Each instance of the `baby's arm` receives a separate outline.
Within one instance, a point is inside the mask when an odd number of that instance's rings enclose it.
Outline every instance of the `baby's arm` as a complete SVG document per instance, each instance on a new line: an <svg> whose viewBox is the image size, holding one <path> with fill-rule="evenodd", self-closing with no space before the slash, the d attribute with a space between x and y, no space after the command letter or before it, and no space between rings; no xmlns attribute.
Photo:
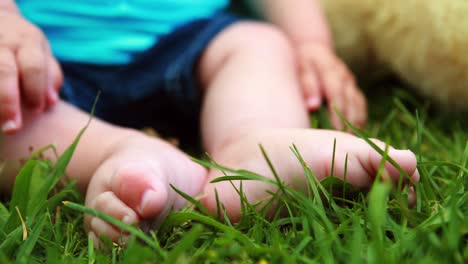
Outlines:
<svg viewBox="0 0 468 264"><path fill-rule="evenodd" d="M346 66L334 53L333 44L325 18L320 6L318 0L296 0L292 1L276 0L256 0L251 2L265 19L279 26L289 37L297 55L300 73L300 81L304 91L307 107L311 110L318 110L324 98L329 106L330 117L334 127L341 130L344 126L334 110L340 111L353 125L362 126L366 123L367 114L365 98L356 86L353 75Z"/></svg>
<svg viewBox="0 0 468 264"><path fill-rule="evenodd" d="M13 133L19 130L22 125L22 118L21 107L23 104L26 108L39 112L43 112L48 106L56 103L58 98L57 94L62 82L62 74L58 63L52 56L48 42L41 30L23 18L20 13L14 1L10 0L2 0L0 3L0 124L1 132L9 133Z"/></svg>

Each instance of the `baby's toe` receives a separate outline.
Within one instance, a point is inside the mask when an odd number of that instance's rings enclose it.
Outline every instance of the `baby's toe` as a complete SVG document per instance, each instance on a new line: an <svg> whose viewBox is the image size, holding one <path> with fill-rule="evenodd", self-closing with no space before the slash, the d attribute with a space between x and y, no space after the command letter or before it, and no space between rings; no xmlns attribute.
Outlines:
<svg viewBox="0 0 468 264"><path fill-rule="evenodd" d="M135 212L123 202L112 192L104 192L96 197L94 200L90 201L88 206L112 217L128 224L134 224L139 222L139 218ZM116 227L105 221L97 217L86 215L85 218L85 228L90 231L90 234L94 234L96 238L103 236L107 237L112 241L117 242L122 236L123 232Z"/></svg>
<svg viewBox="0 0 468 264"><path fill-rule="evenodd" d="M419 180L419 174L417 170L417 162L415 154L409 150L400 150L390 147L388 151L388 156L392 158L401 168L407 175L411 177L411 181L416 182ZM389 174L389 175L394 181L398 181L401 175L400 171L393 165L388 161L385 164L385 169ZM370 155L372 164L375 170L379 168L382 158L382 156L374 150L372 150ZM409 181L410 179L404 178L405 181Z"/></svg>
<svg viewBox="0 0 468 264"><path fill-rule="evenodd" d="M168 196L167 184L161 179L162 173L156 169L150 167L145 164L133 163L122 167L117 170L111 179L111 191L121 200L138 214L142 218L151 218L156 216L162 212L166 204L167 204Z"/></svg>

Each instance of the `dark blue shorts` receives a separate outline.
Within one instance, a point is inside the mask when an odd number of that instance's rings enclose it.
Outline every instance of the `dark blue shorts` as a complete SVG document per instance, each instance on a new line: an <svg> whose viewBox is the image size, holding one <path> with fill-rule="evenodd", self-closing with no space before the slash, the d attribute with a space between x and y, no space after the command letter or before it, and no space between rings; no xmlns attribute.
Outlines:
<svg viewBox="0 0 468 264"><path fill-rule="evenodd" d="M62 61L61 63L65 76L65 82L61 92L61 97L72 104L90 113L96 95L100 92L100 96L95 109L95 115L101 119L117 125L134 128L153 127L160 133L181 138L193 138L199 136L200 89L196 74L196 66L203 51L217 34L231 24L237 21L237 17L224 13L220 13L210 18L193 21L180 27L171 33L161 38L153 47L139 55L128 65L97 65Z"/></svg>

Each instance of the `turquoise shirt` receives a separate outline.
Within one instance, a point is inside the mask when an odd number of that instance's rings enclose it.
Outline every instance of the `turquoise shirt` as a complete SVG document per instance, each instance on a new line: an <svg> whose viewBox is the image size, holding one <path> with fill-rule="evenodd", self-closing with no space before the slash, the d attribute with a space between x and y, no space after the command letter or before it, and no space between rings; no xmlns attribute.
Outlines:
<svg viewBox="0 0 468 264"><path fill-rule="evenodd" d="M172 31L178 26L186 23L195 19L206 18L228 5L228 0L74 0L70 1L62 0L16 0L22 13L27 19L41 28L47 36L51 44L54 55L61 60L99 64L121 64L128 63L136 54L147 49L156 43L161 36Z"/></svg>

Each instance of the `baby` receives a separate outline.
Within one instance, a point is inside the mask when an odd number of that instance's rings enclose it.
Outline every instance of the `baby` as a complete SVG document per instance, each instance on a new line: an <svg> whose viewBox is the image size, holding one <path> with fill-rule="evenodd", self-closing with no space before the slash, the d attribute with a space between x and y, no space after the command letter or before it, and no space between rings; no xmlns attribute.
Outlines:
<svg viewBox="0 0 468 264"><path fill-rule="evenodd" d="M166 216L169 209L180 209L186 202L170 188L170 184L190 195L202 197L201 201L213 214L217 213L215 190L231 221L241 218L240 198L230 182L209 183L223 174L217 170L207 170L194 162L180 150L160 139L147 136L137 130L145 126L156 126L156 130L174 127L177 122L199 122L203 147L217 163L233 168L245 169L274 178L258 147L259 143L265 148L283 182L292 186L304 184L306 180L301 166L289 149L294 143L317 178L322 179L330 175L334 139L336 143L334 175L343 177L345 160L347 156L347 181L358 187L370 186L380 164L381 156L361 139L344 132L310 129L308 111L317 109L324 100L329 105L331 122L337 129L344 126L332 109L340 110L353 125L362 126L366 119L366 103L347 68L334 54L330 37L318 4L311 0L284 1L280 0L255 1L256 7L271 24L241 20L224 11L227 0L185 1L144 0L130 1L79 0L71 5L63 1L3 0L0 4L0 126L5 134L0 150L0 159L14 162L27 155L30 145L36 148L53 143L61 153L72 141L88 119L91 106L98 91L101 96L96 108L96 115L79 144L68 168L68 174L78 180L78 186L86 195L86 205L130 224L136 224L146 219L158 221ZM122 233L113 226L95 217L85 216L85 227L90 237L96 241L103 234L116 242ZM390 148L389 154L416 183L419 179L415 156L411 151ZM247 199L252 203L264 200L275 187L258 181L245 181L242 185ZM0 192L10 192L18 166L8 166L0 178ZM400 176L398 170L388 163L385 168L395 182ZM376 140L376 144L383 149L385 144Z"/></svg>

